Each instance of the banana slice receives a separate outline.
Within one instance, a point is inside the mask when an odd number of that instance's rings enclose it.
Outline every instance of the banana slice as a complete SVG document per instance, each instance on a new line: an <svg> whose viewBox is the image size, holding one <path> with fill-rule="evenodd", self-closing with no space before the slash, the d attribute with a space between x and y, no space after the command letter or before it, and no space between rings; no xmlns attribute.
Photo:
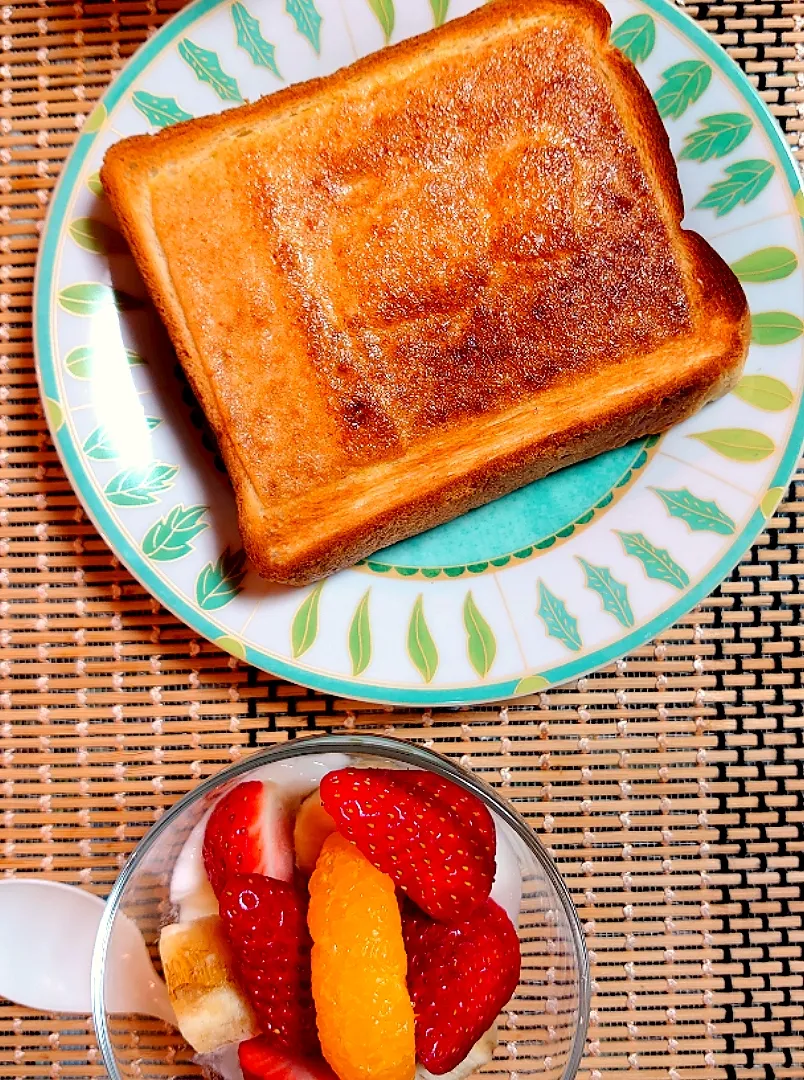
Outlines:
<svg viewBox="0 0 804 1080"><path fill-rule="evenodd" d="M465 1059L461 1062L451 1071L440 1076L430 1073L422 1064L417 1064L415 1080L465 1080L470 1076L492 1060L493 1053L499 1037L496 1023L491 1029L476 1042Z"/></svg>
<svg viewBox="0 0 804 1080"><path fill-rule="evenodd" d="M325 840L336 830L335 822L321 804L320 789L316 789L304 801L299 808L296 816L294 828L294 842L297 866L305 873L312 874Z"/></svg>
<svg viewBox="0 0 804 1080"><path fill-rule="evenodd" d="M179 1029L186 1040L199 1053L210 1053L227 1044L236 1043L254 1036L259 1030L251 1007L237 984L230 948L224 934L221 920L215 915L189 922L165 926L160 935L159 947L167 989L176 1014Z"/></svg>

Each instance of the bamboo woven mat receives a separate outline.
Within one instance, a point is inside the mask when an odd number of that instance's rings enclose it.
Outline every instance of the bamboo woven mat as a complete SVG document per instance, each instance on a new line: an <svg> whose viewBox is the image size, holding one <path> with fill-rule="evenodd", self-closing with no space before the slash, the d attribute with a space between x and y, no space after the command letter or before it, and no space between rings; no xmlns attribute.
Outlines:
<svg viewBox="0 0 804 1080"><path fill-rule="evenodd" d="M517 705L458 711L384 711L314 694L243 666L191 634L132 581L87 521L58 463L40 410L31 347L31 293L39 233L55 181L81 123L106 85L142 41L182 4L178 0L40 1L0 7L0 695L2 762L0 871L37 873L106 894L131 848L164 809L199 780L254 748L324 730L377 730L420 741L458 759L512 798L552 849L582 914L593 959L596 993L584 1076L644 1078L804 1077L804 662L799 544L804 540L804 470L758 544L712 598L657 641L604 672ZM686 4L743 65L796 146L804 146L804 3ZM0 1078L103 1076L86 1018L40 1016L0 1003ZM516 1080L516 1061L502 1049L495 1071Z"/></svg>

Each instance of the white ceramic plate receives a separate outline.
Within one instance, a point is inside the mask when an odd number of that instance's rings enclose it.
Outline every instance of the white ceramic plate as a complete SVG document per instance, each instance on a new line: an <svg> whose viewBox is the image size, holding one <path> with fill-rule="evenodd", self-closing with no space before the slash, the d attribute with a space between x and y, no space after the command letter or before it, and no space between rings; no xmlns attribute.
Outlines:
<svg viewBox="0 0 804 1080"><path fill-rule="evenodd" d="M43 241L36 290L36 349L41 385L53 436L74 487L109 544L156 598L199 632L256 666L324 691L382 702L436 704L481 702L539 690L605 664L660 632L710 592L738 561L771 514L789 481L802 442L804 201L795 167L779 129L736 65L690 18L664 0L609 0L616 42L636 61L663 114L679 166L689 226L702 233L737 271L749 296L755 333L744 379L734 392L660 439L649 439L557 474L435 531L398 545L310 589L270 586L250 570L239 546L233 499L203 422L99 188L97 173L106 147L121 137L218 110L336 68L478 5L464 0L195 0L140 49L86 122L56 192Z"/></svg>

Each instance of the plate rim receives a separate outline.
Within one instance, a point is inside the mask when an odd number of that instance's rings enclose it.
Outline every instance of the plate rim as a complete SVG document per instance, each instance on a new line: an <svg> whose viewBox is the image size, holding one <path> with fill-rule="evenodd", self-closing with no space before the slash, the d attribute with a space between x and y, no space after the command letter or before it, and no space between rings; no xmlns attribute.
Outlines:
<svg viewBox="0 0 804 1080"><path fill-rule="evenodd" d="M191 630L250 665L322 693L375 704L411 706L456 706L489 704L532 695L600 670L660 634L704 600L733 570L756 541L776 507L767 515L758 506L740 533L734 536L728 549L706 575L645 624L590 653L518 678L467 687L391 687L323 673L234 640L229 630L193 606L178 591L154 575L144 556L132 545L95 489L81 454L64 422L50 324L52 287L56 269L55 248L66 225L66 209L96 135L88 121L100 107L110 113L145 68L183 31L217 7L224 7L228 0L193 0L137 49L88 115L57 181L45 220L36 266L33 295L33 348L36 377L51 438L74 493L107 546L149 594ZM740 93L768 137L783 168L783 175L799 208L799 227L804 226L804 180L779 124L739 65L692 17L669 0L637 0L644 7L670 22L685 38L698 47ZM790 435L768 490L786 489L791 481L804 443L804 399L802 395Z"/></svg>

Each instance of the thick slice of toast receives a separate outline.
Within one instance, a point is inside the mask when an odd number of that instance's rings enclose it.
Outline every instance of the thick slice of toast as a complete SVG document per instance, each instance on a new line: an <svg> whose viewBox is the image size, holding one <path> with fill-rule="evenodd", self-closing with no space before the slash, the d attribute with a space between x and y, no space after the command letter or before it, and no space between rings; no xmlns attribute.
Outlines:
<svg viewBox="0 0 804 1080"><path fill-rule="evenodd" d="M703 239L679 228L684 208L667 136L647 90L632 64L608 44L609 16L597 0L495 0L477 11L438 30L381 52L324 79L289 88L248 106L117 144L106 153L102 181L190 380L215 431L236 492L243 543L254 566L265 576L289 584L309 582L569 464L674 424L730 388L741 372L750 332L746 302L736 278Z"/></svg>

